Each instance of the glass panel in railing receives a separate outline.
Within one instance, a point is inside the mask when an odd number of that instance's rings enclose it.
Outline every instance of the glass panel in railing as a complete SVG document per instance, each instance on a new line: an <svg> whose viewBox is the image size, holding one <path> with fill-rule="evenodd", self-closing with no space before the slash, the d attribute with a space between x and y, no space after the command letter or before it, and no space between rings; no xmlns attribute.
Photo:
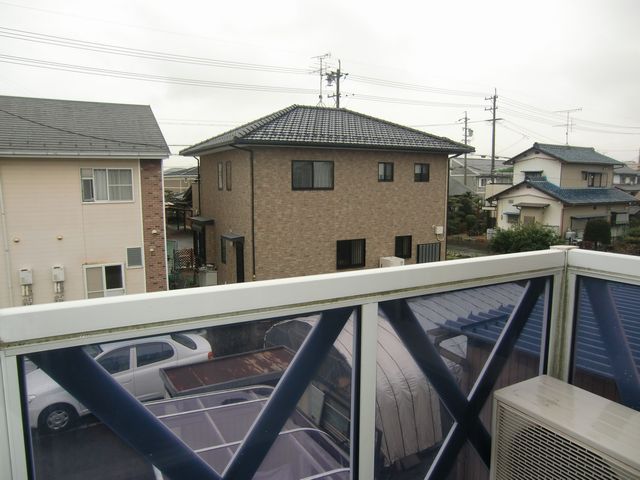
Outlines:
<svg viewBox="0 0 640 480"><path fill-rule="evenodd" d="M490 461L491 395L493 390L539 375L546 337L545 293L546 279L537 279L532 282L505 283L381 303L378 334L377 391L377 411L376 426L380 433L378 456L378 478L422 478L433 467L432 478L488 478L488 468L482 459ZM468 452L463 448L472 428L476 429L475 440L483 456ZM470 415L476 426L465 425L465 415ZM446 442L447 435L452 435L453 440Z"/></svg>
<svg viewBox="0 0 640 480"><path fill-rule="evenodd" d="M195 452L195 462L220 474L228 468L239 468L239 479L247 468L254 468L255 478L331 478L348 478L349 470L352 340L352 309L337 312L270 319L223 326L214 326L200 330L36 353L21 358L25 375L25 408L28 412L32 452L31 462L36 479L107 478L149 479L171 478L162 474L175 467L174 458L187 458ZM254 461L265 439L249 433L257 420L263 422L261 431L273 432L270 448L262 452L263 461ZM232 463L233 454L253 444L244 461ZM169 442L170 449L157 450L162 442Z"/></svg>
<svg viewBox="0 0 640 480"><path fill-rule="evenodd" d="M640 286L584 277L579 278L579 289L574 338L573 373L573 384L598 395L640 410Z"/></svg>

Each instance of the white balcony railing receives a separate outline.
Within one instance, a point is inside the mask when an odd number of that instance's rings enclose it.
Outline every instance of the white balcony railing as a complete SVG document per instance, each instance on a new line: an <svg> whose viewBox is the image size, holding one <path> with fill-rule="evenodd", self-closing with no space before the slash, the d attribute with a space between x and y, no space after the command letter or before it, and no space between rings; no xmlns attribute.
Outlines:
<svg viewBox="0 0 640 480"><path fill-rule="evenodd" d="M26 395L21 367L23 356L58 351L74 347L177 332L236 325L268 319L297 317L337 309L356 309L358 320L354 346L351 407L351 426L349 447L350 469L355 478L374 479L376 464L376 392L380 312L389 312L394 301L515 282L519 285L532 279L545 279L543 326L540 369L567 382L571 376L577 287L580 276L640 286L640 258L583 251L559 246L550 250L417 265L368 270L130 296L12 308L0 310L0 419L0 479L26 479L33 472L34 458L33 436L26 421ZM468 436L471 441L477 424L462 425L462 443ZM473 391L459 400L473 406ZM461 421L455 417L455 407L445 403L445 407L452 412L454 426ZM518 305L510 315L517 315ZM482 405L476 405L479 416Z"/></svg>

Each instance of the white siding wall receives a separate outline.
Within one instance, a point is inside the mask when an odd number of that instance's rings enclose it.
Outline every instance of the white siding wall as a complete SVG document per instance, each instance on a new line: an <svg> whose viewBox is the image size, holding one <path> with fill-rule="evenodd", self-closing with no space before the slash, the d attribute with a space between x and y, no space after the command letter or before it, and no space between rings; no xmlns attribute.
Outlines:
<svg viewBox="0 0 640 480"><path fill-rule="evenodd" d="M497 212L497 227L503 229L509 229L512 225L507 222L507 216L504 212L519 212L519 209L514 206L514 204L525 203L537 203L548 204L550 205L543 209L540 221L543 225L566 229L567 225L561 226L562 216L562 203L533 188L527 188L524 186L514 190L498 201ZM520 218L521 223L524 220Z"/></svg>
<svg viewBox="0 0 640 480"><path fill-rule="evenodd" d="M548 181L557 185L560 185L561 181L561 172L562 164L557 160L551 158L543 154L539 154L531 153L523 159L516 161L514 165L514 173L513 184L515 185L525 180L525 172L532 171L542 171L547 180Z"/></svg>
<svg viewBox="0 0 640 480"><path fill-rule="evenodd" d="M143 246L140 207L139 165L137 160L116 160L0 159L0 175L6 212L6 231L11 261L10 271L14 289L13 306L22 305L18 274L19 268L31 268L33 272L33 303L46 303L54 300L51 266L63 264L65 271L65 300L85 299L85 287L82 268L84 264L117 263L126 264L126 247ZM132 168L134 188L134 202L83 205L81 197L80 172L81 167L110 168ZM144 268L125 269L125 284L127 293L141 293L145 291ZM0 276L0 306L9 306L7 276ZM7 267L3 256L0 265L4 273Z"/></svg>

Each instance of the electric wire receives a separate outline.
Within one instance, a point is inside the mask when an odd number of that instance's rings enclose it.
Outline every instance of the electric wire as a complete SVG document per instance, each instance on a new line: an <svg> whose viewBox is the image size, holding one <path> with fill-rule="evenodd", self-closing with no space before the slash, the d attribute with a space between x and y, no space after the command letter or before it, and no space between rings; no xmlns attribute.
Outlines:
<svg viewBox="0 0 640 480"><path fill-rule="evenodd" d="M191 64L217 67L291 74L307 74L311 71L307 69L221 60L201 57L181 55L149 50L137 49L108 44L80 40L64 37L41 34L39 33L0 27L0 37L15 39L38 43L111 54L131 57Z"/></svg>
<svg viewBox="0 0 640 480"><path fill-rule="evenodd" d="M135 142L97 136L83 133L46 124L36 120L1 109L0 112L2 112L13 117L18 118L24 121L31 123L53 130L96 140L105 141L122 144L144 146L152 147L162 149L166 147L153 144L140 142Z"/></svg>

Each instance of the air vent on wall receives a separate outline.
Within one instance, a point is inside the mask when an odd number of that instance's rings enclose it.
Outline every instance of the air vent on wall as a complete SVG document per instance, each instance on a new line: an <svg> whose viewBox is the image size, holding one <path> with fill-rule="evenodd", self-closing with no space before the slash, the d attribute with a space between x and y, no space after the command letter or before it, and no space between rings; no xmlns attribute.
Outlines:
<svg viewBox="0 0 640 480"><path fill-rule="evenodd" d="M494 431L491 468L491 480L537 480L542 478L569 480L623 480L640 479L640 413L548 376L542 376L496 391L494 398Z"/></svg>

